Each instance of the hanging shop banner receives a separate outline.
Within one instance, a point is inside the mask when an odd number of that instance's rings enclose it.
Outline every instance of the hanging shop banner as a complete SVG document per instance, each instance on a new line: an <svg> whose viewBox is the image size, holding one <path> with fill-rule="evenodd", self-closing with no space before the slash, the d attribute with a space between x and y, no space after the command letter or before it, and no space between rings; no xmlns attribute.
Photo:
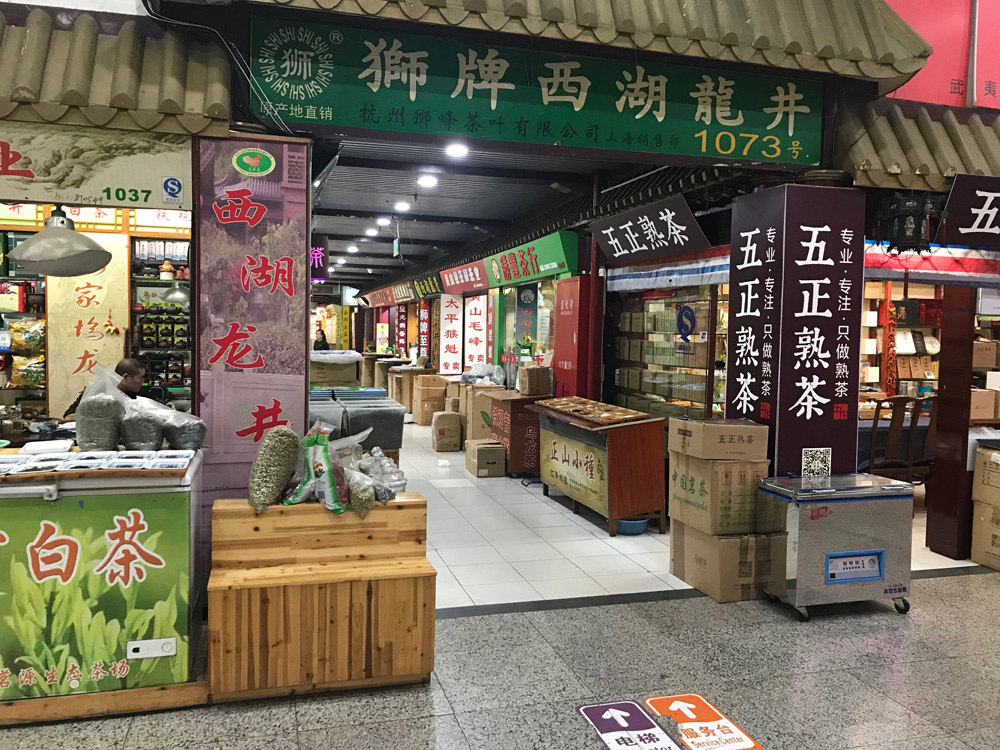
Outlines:
<svg viewBox="0 0 1000 750"><path fill-rule="evenodd" d="M445 290L448 294L461 294L467 292L485 290L490 286L482 260L470 263L455 267L439 273Z"/></svg>
<svg viewBox="0 0 1000 750"><path fill-rule="evenodd" d="M350 331L351 311L349 305L343 305L341 308L341 350L348 350L351 348L350 343Z"/></svg>
<svg viewBox="0 0 1000 750"><path fill-rule="evenodd" d="M425 299L442 294L443 290L440 277L438 273L434 273L428 275L419 277L413 281L413 285L417 294L420 299Z"/></svg>
<svg viewBox="0 0 1000 750"><path fill-rule="evenodd" d="M189 650L190 499L186 493L94 494L42 503L39 497L5 498L3 519L0 523L0 567L4 572L4 596L0 596L0 697L5 701L168 685L187 681ZM127 648L134 640L150 644L152 639L164 639L176 648L169 656L135 659Z"/></svg>
<svg viewBox="0 0 1000 750"><path fill-rule="evenodd" d="M416 292L412 283L409 281L394 285L391 289L394 303L398 305L414 301L418 299Z"/></svg>
<svg viewBox="0 0 1000 750"><path fill-rule="evenodd" d="M281 425L300 431L305 427L308 374L308 317L310 236L308 232L308 146L301 142L199 139L200 199L202 207L197 226L197 247L210 248L198 265L199 310L198 353L201 396L199 409L210 430L204 446L206 456L206 489L246 489L249 469L266 431ZM272 167L262 172L260 165Z"/></svg>
<svg viewBox="0 0 1000 750"><path fill-rule="evenodd" d="M3 200L33 203L82 204L100 207L191 209L192 139L186 136L138 131L103 130L98 128L80 128L5 120L0 123L0 196Z"/></svg>
<svg viewBox="0 0 1000 750"><path fill-rule="evenodd" d="M376 334L375 339L377 352L387 353L391 347L390 340L390 323L376 323Z"/></svg>
<svg viewBox="0 0 1000 750"><path fill-rule="evenodd" d="M486 258L483 263L488 271L489 286L497 287L558 275L577 272L578 238L574 232L557 232L501 253Z"/></svg>
<svg viewBox="0 0 1000 750"><path fill-rule="evenodd" d="M605 256L608 266L615 267L708 249L710 244L697 222L683 195L674 195L664 200L592 223L589 228Z"/></svg>
<svg viewBox="0 0 1000 750"><path fill-rule="evenodd" d="M329 278L328 266L329 260L327 248L322 245L318 244L311 247L309 253L309 275L311 279L316 279L325 280Z"/></svg>
<svg viewBox="0 0 1000 750"><path fill-rule="evenodd" d="M377 290L364 295L368 302L369 306L374 308L385 307L390 307L395 304L395 299L393 295L393 291L391 287Z"/></svg>
<svg viewBox="0 0 1000 750"><path fill-rule="evenodd" d="M558 55L492 45L474 44L427 35L396 34L378 30L253 18L251 39L252 107L258 115L333 129L348 127L427 135L456 136L502 141L767 162L817 163L820 157L823 102L823 84L793 77L668 64Z"/></svg>
<svg viewBox="0 0 1000 750"><path fill-rule="evenodd" d="M482 364L488 362L487 307L487 294L465 298L464 345L464 357L465 365L471 367L477 364Z"/></svg>
<svg viewBox="0 0 1000 750"><path fill-rule="evenodd" d="M440 364L441 342L441 296L434 298L431 302L431 314L430 318L431 328L430 353L432 367L436 368L443 371L443 367L436 367Z"/></svg>
<svg viewBox="0 0 1000 750"><path fill-rule="evenodd" d="M129 257L128 236L123 234L89 234L91 238L111 253L112 261L97 273L74 277L47 277L47 292L51 300L60 300L59 304L50 305L47 323L47 363L44 357L13 355L12 385L46 386L46 364L49 414L61 417L93 377L95 367L99 363L113 370L125 353L125 333L129 319Z"/></svg>
<svg viewBox="0 0 1000 750"><path fill-rule="evenodd" d="M486 324L487 346L487 363L492 364L496 363L496 346L497 342L496 329L498 290L490 290L487 294L487 320Z"/></svg>
<svg viewBox="0 0 1000 750"><path fill-rule="evenodd" d="M418 337L417 341L418 349L418 356L430 357L430 348L431 332L430 328L431 302L422 299L419 304L418 313Z"/></svg>
<svg viewBox="0 0 1000 750"><path fill-rule="evenodd" d="M728 332L727 417L751 419L772 426L773 474L801 476L856 472L857 416L864 259L864 193L853 189L790 185L757 192L734 202L731 248L730 319Z"/></svg>
<svg viewBox="0 0 1000 750"><path fill-rule="evenodd" d="M530 337L529 341L534 341L536 337L536 322L538 310L538 284L527 284L515 288L516 303L515 324L515 335L518 341L524 341L526 336Z"/></svg>
<svg viewBox="0 0 1000 750"><path fill-rule="evenodd" d="M403 304L395 306L395 343L397 350L405 350L408 344L407 337L407 327L408 319L407 306Z"/></svg>
<svg viewBox="0 0 1000 750"><path fill-rule="evenodd" d="M464 329L463 325L464 307L462 297L455 295L447 294L441 296L440 322L441 327L440 348L440 371L444 373L459 373L463 371L462 360L462 345Z"/></svg>
<svg viewBox="0 0 1000 750"><path fill-rule="evenodd" d="M939 230L937 239L941 244L961 246L999 251L1000 245L1000 178L987 176L959 174L955 176L945 207L946 217Z"/></svg>

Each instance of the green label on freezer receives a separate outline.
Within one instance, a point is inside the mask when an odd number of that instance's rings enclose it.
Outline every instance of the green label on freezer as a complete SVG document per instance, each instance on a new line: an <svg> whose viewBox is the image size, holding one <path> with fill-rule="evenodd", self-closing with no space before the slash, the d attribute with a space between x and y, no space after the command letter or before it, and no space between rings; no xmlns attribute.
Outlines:
<svg viewBox="0 0 1000 750"><path fill-rule="evenodd" d="M189 496L185 493L66 496L52 503L33 497L0 500L0 700L51 696L173 684L188 680ZM126 644L151 639L173 639L174 656L130 660Z"/></svg>

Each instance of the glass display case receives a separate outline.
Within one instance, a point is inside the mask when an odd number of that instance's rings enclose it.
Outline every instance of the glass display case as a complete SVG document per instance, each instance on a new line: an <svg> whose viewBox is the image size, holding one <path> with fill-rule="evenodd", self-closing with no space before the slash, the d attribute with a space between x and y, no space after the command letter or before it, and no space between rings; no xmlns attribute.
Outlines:
<svg viewBox="0 0 1000 750"><path fill-rule="evenodd" d="M648 413L653 416L707 418L724 416L726 340L728 313L728 285L706 285L623 296L613 314L617 315L615 386L615 404Z"/></svg>

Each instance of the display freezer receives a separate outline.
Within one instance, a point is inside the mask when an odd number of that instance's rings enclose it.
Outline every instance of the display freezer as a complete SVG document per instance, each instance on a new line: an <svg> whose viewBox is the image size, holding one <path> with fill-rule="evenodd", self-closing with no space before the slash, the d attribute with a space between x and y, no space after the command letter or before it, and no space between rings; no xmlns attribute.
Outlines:
<svg viewBox="0 0 1000 750"><path fill-rule="evenodd" d="M763 479L758 490L760 502L787 505L787 566L784 583L765 587L765 595L770 599L784 601L797 609L802 620L809 619L808 606L890 598L901 613L909 611L908 595L910 586L913 498L913 486L907 483L869 474L851 474L830 476Z"/></svg>
<svg viewBox="0 0 1000 750"><path fill-rule="evenodd" d="M0 701L169 685L188 681L195 637L200 629L204 583L195 579L199 521L201 452L197 453L182 476L143 476L143 471L90 478L66 479L47 474L27 481L0 484Z"/></svg>

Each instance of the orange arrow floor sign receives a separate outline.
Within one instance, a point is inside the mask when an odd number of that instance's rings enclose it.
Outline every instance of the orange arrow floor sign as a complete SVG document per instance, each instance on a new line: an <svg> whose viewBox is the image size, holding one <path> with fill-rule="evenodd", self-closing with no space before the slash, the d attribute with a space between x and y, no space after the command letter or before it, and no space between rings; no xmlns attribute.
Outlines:
<svg viewBox="0 0 1000 750"><path fill-rule="evenodd" d="M645 702L655 715L671 717L679 726L679 739L691 750L762 750L761 746L702 696L696 693L670 696L649 697Z"/></svg>

